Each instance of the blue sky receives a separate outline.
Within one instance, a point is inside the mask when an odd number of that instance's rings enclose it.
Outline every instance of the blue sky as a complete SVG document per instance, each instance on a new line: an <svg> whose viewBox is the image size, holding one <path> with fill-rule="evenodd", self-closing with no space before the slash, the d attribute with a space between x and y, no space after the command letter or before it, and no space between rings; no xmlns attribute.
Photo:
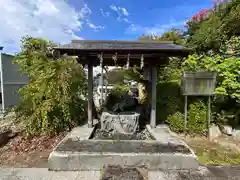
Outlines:
<svg viewBox="0 0 240 180"><path fill-rule="evenodd" d="M78 34L85 39L136 39L142 34L154 32L153 33L161 34L164 31L172 27L178 27L182 28L186 20L194 14L201 8L207 8L211 7L211 1L207 0L166 0L168 1L160 0L149 0L151 1L143 0L104 0L100 1L94 0L89 0L85 2L92 11L90 19L92 22L105 28L98 31L99 32L94 31L89 27L85 26L83 31ZM70 0L69 3L77 8L79 4L78 4L76 0ZM123 14L122 9L123 7L127 13ZM118 11L114 10L117 8Z"/></svg>
<svg viewBox="0 0 240 180"><path fill-rule="evenodd" d="M8 0L6 1L0 1L0 10L1 14L0 19L1 26L0 31L0 45L5 47L3 52L14 54L19 51L21 37L27 35L35 37L41 37L61 44L68 43L73 39L90 39L127 40L136 40L140 35L153 33L159 35L173 27L183 28L185 21L191 17L202 8L208 8L212 6L212 0L184 0L180 1L176 0L104 0L20 0Z"/></svg>

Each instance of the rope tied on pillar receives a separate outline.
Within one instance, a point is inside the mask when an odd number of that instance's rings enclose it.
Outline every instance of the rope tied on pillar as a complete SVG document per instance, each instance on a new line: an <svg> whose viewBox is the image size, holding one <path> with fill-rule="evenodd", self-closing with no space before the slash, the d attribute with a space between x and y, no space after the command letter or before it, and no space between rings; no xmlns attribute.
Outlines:
<svg viewBox="0 0 240 180"><path fill-rule="evenodd" d="M117 66L117 52L116 54L112 56L113 61L114 59L115 66Z"/></svg>
<svg viewBox="0 0 240 180"><path fill-rule="evenodd" d="M101 54L98 54L98 57L100 61L100 66L102 69L103 65L103 53L101 51Z"/></svg>
<svg viewBox="0 0 240 180"><path fill-rule="evenodd" d="M102 106L104 102L103 91L104 78L103 75L103 54L101 51L101 54L98 54L98 57L100 61L101 73L101 97L100 102L101 106Z"/></svg>
<svg viewBox="0 0 240 180"><path fill-rule="evenodd" d="M140 66L142 70L144 66L144 55L142 53L141 58L141 63Z"/></svg>
<svg viewBox="0 0 240 180"><path fill-rule="evenodd" d="M127 65L127 69L129 69L130 61L130 54L129 52L127 59L127 64L126 67Z"/></svg>

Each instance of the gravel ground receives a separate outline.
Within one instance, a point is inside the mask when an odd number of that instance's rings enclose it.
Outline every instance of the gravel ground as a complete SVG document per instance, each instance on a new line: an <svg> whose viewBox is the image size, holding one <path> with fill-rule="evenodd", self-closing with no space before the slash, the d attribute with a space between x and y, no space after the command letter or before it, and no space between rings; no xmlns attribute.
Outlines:
<svg viewBox="0 0 240 180"><path fill-rule="evenodd" d="M103 169L103 174L101 180L144 180L144 178L142 174L135 168L122 168L119 166L110 166Z"/></svg>
<svg viewBox="0 0 240 180"><path fill-rule="evenodd" d="M132 135L117 134L113 132L111 132L101 131L100 129L96 129L96 130L93 134L92 139L97 139L101 140L99 139L105 140L109 139L110 140L155 140L147 130L148 129L144 129L137 132L136 134Z"/></svg>

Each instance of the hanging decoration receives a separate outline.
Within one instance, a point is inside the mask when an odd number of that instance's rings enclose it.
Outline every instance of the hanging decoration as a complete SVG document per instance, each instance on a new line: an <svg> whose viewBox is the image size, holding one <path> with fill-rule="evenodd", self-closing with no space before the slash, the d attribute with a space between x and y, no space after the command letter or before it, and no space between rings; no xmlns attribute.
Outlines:
<svg viewBox="0 0 240 180"><path fill-rule="evenodd" d="M117 52L116 54L112 56L113 61L114 59L115 66L117 66Z"/></svg>
<svg viewBox="0 0 240 180"><path fill-rule="evenodd" d="M127 68L128 69L129 69L130 61L130 54L128 54L127 61L127 66L126 64Z"/></svg>
<svg viewBox="0 0 240 180"><path fill-rule="evenodd" d="M103 71L103 54L101 51L101 54L98 54L98 57L100 61L101 73L101 100L100 98L101 102L100 100L101 107L102 106L104 102L103 95L103 86L104 82Z"/></svg>
<svg viewBox="0 0 240 180"><path fill-rule="evenodd" d="M140 66L142 70L144 66L144 55L142 53L141 58L141 65Z"/></svg>
<svg viewBox="0 0 240 180"><path fill-rule="evenodd" d="M98 57L100 61L100 66L102 69L103 65L103 53L99 54L98 53Z"/></svg>

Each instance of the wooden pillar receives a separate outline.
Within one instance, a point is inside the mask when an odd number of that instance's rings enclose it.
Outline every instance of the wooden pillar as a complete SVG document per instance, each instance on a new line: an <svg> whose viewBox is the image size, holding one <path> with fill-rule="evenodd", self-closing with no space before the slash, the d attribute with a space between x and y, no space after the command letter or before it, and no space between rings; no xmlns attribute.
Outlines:
<svg viewBox="0 0 240 180"><path fill-rule="evenodd" d="M101 107L103 107L103 101L104 103L103 98L103 87L104 83L103 70L103 66L101 63Z"/></svg>
<svg viewBox="0 0 240 180"><path fill-rule="evenodd" d="M185 102L184 109L184 128L185 134L187 131L186 132L187 129L187 123L188 109L188 97L189 96L185 95L185 99L184 104Z"/></svg>
<svg viewBox="0 0 240 180"><path fill-rule="evenodd" d="M93 71L92 60L89 60L88 63L88 127L91 128L93 127Z"/></svg>
<svg viewBox="0 0 240 180"><path fill-rule="evenodd" d="M208 99L208 106L207 117L208 123L207 121L208 134L208 138L211 139L210 127L211 125L211 96L209 96Z"/></svg>
<svg viewBox="0 0 240 180"><path fill-rule="evenodd" d="M150 66L144 66L144 80L146 80L145 88L147 95L147 103L146 101L147 105L146 103L147 107L146 112L148 119L149 120L151 116L151 88L152 90L151 85L151 78L152 74L150 73L152 73L151 68Z"/></svg>
<svg viewBox="0 0 240 180"><path fill-rule="evenodd" d="M156 101L157 103L156 98L156 89L157 79L157 75L156 66L153 66L152 69L152 81L151 85L152 83L151 94L151 111L150 124L151 128L155 128L156 126Z"/></svg>

